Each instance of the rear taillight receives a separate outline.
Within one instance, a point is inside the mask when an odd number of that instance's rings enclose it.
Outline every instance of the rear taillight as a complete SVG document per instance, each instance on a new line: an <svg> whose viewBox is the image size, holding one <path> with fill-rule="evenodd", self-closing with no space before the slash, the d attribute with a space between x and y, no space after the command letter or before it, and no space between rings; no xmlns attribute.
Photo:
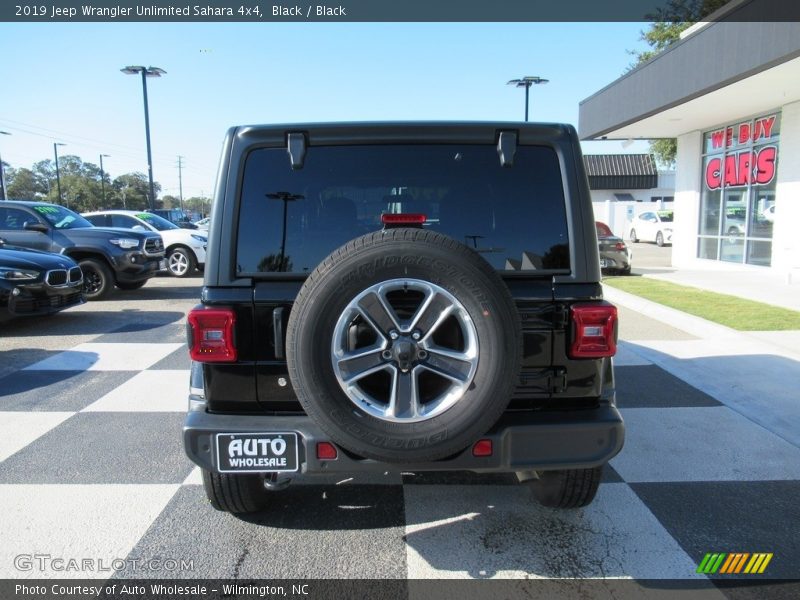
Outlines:
<svg viewBox="0 0 800 600"><path fill-rule="evenodd" d="M232 309L216 309L193 309L189 314L187 319L191 329L190 356L193 361L202 362L234 362L238 359L234 339L235 314Z"/></svg>
<svg viewBox="0 0 800 600"><path fill-rule="evenodd" d="M616 352L617 330L617 311L616 307L606 302L601 303L581 304L573 305L570 310L573 330L573 339L569 352L569 356L574 359L612 357Z"/></svg>
<svg viewBox="0 0 800 600"><path fill-rule="evenodd" d="M622 251L626 249L626 244L623 242L617 242L614 249Z"/></svg>

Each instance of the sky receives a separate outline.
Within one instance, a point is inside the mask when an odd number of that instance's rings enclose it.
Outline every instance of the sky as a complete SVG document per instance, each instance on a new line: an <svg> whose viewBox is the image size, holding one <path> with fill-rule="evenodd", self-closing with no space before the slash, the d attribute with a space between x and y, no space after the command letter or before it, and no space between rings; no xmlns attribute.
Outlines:
<svg viewBox="0 0 800 600"><path fill-rule="evenodd" d="M386 120L524 120L524 90L505 85L508 80L530 75L550 79L548 84L531 87L530 120L578 124L578 103L621 76L633 59L627 51L645 49L639 38L643 23L52 23L1 23L0 129L13 135L0 137L0 157L14 168L29 167L38 160L53 159L53 142L62 142L58 156L73 154L99 165L99 154L109 154L103 165L111 177L134 171L147 172L141 78L120 73L125 65L159 66L168 73L160 78L147 78L154 178L163 185L162 194L178 195L178 155L183 156L183 198L212 193L222 140L228 127L245 124ZM619 141L583 143L585 153L646 152L648 144L639 141L623 149Z"/></svg>

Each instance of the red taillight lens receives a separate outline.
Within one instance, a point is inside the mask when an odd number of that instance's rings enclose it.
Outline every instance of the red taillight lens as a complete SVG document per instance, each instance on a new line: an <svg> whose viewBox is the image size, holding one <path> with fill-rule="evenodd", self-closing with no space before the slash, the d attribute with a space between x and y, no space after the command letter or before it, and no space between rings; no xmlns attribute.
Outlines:
<svg viewBox="0 0 800 600"><path fill-rule="evenodd" d="M472 453L474 457L484 457L491 456L493 452L493 447L492 440L488 439L481 439L474 444L472 449Z"/></svg>
<svg viewBox="0 0 800 600"><path fill-rule="evenodd" d="M237 353L234 342L235 313L230 309L194 309L189 314L187 319L191 329L191 337L190 356L193 361L204 362L235 362L237 358Z"/></svg>
<svg viewBox="0 0 800 600"><path fill-rule="evenodd" d="M606 302L590 304L579 304L571 306L571 319L574 335L569 354L570 358L598 358L614 356L616 352L617 330L617 311L616 307Z"/></svg>
<svg viewBox="0 0 800 600"><path fill-rule="evenodd" d="M338 456L337 450L335 446L329 442L318 442L316 446L316 451L317 459L322 460L336 460Z"/></svg>
<svg viewBox="0 0 800 600"><path fill-rule="evenodd" d="M617 242L615 246L615 249L621 251L626 249L626 247L625 243L621 242Z"/></svg>
<svg viewBox="0 0 800 600"><path fill-rule="evenodd" d="M395 214L385 213L381 215L381 221L383 225L401 225L405 224L414 225L420 225L425 223L427 219L426 214L416 213L399 213Z"/></svg>

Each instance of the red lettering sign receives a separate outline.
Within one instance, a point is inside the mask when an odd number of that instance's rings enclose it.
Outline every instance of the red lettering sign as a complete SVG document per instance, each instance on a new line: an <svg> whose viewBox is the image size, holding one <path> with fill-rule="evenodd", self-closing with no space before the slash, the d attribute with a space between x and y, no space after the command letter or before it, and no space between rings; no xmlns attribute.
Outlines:
<svg viewBox="0 0 800 600"><path fill-rule="evenodd" d="M724 130L720 130L711 133L712 147L715 149L722 148L724 142L724 138L725 134Z"/></svg>
<svg viewBox="0 0 800 600"><path fill-rule="evenodd" d="M708 161L705 172L705 183L708 189L713 190L720 189L724 180L725 187L741 187L751 183L755 185L765 185L770 183L775 177L776 170L777 146L765 146L756 151L749 150L725 156L724 165L722 157L714 157Z"/></svg>

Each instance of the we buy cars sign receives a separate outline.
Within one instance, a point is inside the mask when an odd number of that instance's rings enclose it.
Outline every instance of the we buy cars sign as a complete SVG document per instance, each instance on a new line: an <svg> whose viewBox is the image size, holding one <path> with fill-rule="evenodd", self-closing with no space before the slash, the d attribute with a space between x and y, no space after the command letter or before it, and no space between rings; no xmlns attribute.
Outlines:
<svg viewBox="0 0 800 600"><path fill-rule="evenodd" d="M709 190L719 189L724 181L725 187L739 187L749 185L767 185L775 178L778 149L776 145L768 145L736 151L737 147L746 146L771 140L776 119L776 114L750 121L746 121L711 133L712 151L726 151L727 154L709 158L705 171L705 183Z"/></svg>

